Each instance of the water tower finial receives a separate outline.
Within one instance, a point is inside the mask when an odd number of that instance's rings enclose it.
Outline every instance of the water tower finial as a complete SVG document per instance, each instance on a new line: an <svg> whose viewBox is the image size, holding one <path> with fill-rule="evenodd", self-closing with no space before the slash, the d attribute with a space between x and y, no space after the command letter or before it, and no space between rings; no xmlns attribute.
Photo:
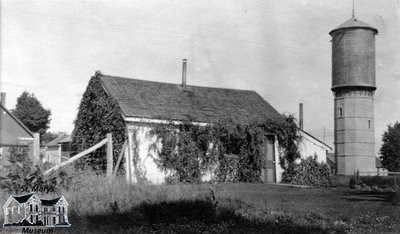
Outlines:
<svg viewBox="0 0 400 234"><path fill-rule="evenodd" d="M352 6L352 18L355 18L355 14L354 5L354 0L351 2L353 3Z"/></svg>

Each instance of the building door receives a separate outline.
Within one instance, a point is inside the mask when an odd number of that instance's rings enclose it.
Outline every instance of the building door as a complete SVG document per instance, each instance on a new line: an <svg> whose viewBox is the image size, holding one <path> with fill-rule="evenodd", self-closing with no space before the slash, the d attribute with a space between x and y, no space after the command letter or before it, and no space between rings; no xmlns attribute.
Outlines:
<svg viewBox="0 0 400 234"><path fill-rule="evenodd" d="M275 170L276 172L275 161L275 136L273 135L267 135L266 138L266 142L264 142L263 148L265 160L265 164L263 168L262 169L262 176L261 180L265 183L272 183L276 182L276 175Z"/></svg>

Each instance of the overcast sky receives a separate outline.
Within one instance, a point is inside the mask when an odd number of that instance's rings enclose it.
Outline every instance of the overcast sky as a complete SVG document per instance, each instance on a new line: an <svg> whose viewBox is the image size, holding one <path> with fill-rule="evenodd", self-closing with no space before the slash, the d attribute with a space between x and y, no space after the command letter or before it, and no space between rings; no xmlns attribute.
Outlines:
<svg viewBox="0 0 400 234"><path fill-rule="evenodd" d="M351 17L352 0L276 0L272 1L260 0L136 1L21 1L1 0L1 64L0 91L7 93L7 107L11 109L15 107L17 97L25 90L34 93L46 108L52 110L51 131L72 131L80 100L90 78L96 70L101 70L104 74L173 83L181 83L181 62L183 58L188 58L188 84L192 85L255 90L281 113L292 113L298 117L298 106L300 102L304 103L305 130L322 140L326 129L326 142L333 147L333 95L331 91L331 44L328 32ZM376 42L376 70L377 90L375 94L375 120L376 150L380 148L380 138L387 125L400 120L400 0L356 0L356 17L379 29Z"/></svg>

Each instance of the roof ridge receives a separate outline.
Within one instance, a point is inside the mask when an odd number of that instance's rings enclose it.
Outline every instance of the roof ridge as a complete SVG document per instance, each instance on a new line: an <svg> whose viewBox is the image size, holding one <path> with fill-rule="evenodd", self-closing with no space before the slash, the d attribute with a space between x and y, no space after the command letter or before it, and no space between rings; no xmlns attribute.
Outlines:
<svg viewBox="0 0 400 234"><path fill-rule="evenodd" d="M215 122L219 119L229 116L234 120L240 122L252 122L270 118L281 117L280 113L258 93L253 90L246 90L200 86L194 86L190 85L185 88L178 84L155 81L142 80L138 79L106 75L96 73L94 77L100 82L102 89L106 92L108 96L114 98L120 107L123 118L132 117L155 119L162 119L183 121L187 120L197 122Z"/></svg>
<svg viewBox="0 0 400 234"><path fill-rule="evenodd" d="M173 83L158 81L146 80L135 78L126 77L116 76L107 75L101 74L99 74L97 75L103 78L112 78L123 79L132 80L140 82L148 82L162 84L166 84L170 85L181 86L181 84ZM208 86L190 85L185 85L190 88L192 87L197 88L209 88L214 89L229 90L233 90L251 92L256 92L253 90L246 89L228 88L214 87Z"/></svg>

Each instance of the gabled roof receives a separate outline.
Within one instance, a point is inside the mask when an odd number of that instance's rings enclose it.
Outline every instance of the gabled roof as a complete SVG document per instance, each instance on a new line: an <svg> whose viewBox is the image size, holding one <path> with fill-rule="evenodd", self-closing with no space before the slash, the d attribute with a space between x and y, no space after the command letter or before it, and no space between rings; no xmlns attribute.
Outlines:
<svg viewBox="0 0 400 234"><path fill-rule="evenodd" d="M28 194L20 196L12 196L12 198L13 198L19 203L24 203L28 201L32 196L33 195L35 194L33 193L29 193L31 194Z"/></svg>
<svg viewBox="0 0 400 234"><path fill-rule="evenodd" d="M71 137L70 136L65 134L64 134L60 136L47 143L46 146L59 146L57 145L66 139Z"/></svg>
<svg viewBox="0 0 400 234"><path fill-rule="evenodd" d="M313 136L309 133L303 130L304 129L299 129L299 130L307 135L318 142L323 146L324 146L330 150L331 151L332 151L332 147L331 147L322 141L317 138Z"/></svg>
<svg viewBox="0 0 400 234"><path fill-rule="evenodd" d="M370 29L374 31L376 32L374 33L378 33L378 30L375 28L362 21L357 19L354 17L353 17L348 20L331 31L329 33L331 36L333 32L339 30L339 29L350 28L365 28Z"/></svg>
<svg viewBox="0 0 400 234"><path fill-rule="evenodd" d="M57 198L49 200L45 199L40 199L42 203L42 205L47 206L51 206L57 204L57 202L62 198L60 197Z"/></svg>
<svg viewBox="0 0 400 234"><path fill-rule="evenodd" d="M70 135L68 135L68 136L58 142L59 143L65 143L72 142L72 139Z"/></svg>
<svg viewBox="0 0 400 234"><path fill-rule="evenodd" d="M19 125L30 135L32 136L30 137L34 137L33 133L20 121L17 117L13 114L4 106L0 103L0 109L3 109L15 122Z"/></svg>
<svg viewBox="0 0 400 234"><path fill-rule="evenodd" d="M184 88L178 84L165 83L126 78L97 74L100 79L102 85L106 92L117 101L123 113L123 117L130 117L169 120L191 121L198 122L215 122L222 118L231 118L235 121L246 123L257 121L262 121L268 118L282 118L279 112L275 109L257 93L254 91L217 88L194 86L189 85Z"/></svg>

